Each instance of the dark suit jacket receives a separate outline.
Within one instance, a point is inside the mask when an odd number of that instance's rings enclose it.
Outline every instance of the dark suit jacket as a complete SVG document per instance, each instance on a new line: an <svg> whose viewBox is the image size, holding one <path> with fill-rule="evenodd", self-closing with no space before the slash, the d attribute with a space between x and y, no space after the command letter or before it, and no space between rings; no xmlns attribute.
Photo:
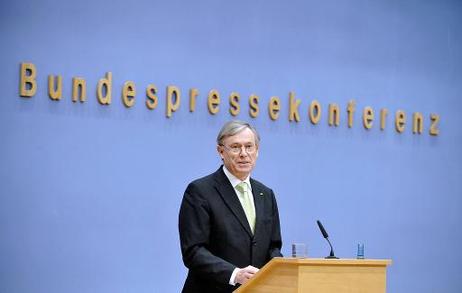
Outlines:
<svg viewBox="0 0 462 293"><path fill-rule="evenodd" d="M260 268L272 258L281 255L280 251L281 247L280 224L276 200L272 190L254 179L250 179L256 212L256 218L255 235L252 235L245 213L233 188L221 167L215 173L194 181L188 185L183 198L179 215L179 229L182 253L185 266L190 269L182 292L195 292L199 293L214 292L231 292L238 288L228 284L233 270L237 267L243 268L249 265Z"/></svg>

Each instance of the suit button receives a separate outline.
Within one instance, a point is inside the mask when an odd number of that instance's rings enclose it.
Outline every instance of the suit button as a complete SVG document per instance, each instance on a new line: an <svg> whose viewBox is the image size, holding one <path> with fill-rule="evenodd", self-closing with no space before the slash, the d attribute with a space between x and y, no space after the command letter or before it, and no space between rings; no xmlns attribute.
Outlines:
<svg viewBox="0 0 462 293"><path fill-rule="evenodd" d="M252 243L253 246L256 246L257 244L256 240L255 242L254 240Z"/></svg>

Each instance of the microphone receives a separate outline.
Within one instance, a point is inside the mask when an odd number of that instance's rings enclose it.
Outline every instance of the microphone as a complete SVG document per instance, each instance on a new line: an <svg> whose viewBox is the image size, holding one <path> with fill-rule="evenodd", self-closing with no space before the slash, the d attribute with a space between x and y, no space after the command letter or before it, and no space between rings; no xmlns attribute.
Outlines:
<svg viewBox="0 0 462 293"><path fill-rule="evenodd" d="M334 254L333 248L328 238L329 237L328 234L324 228L322 224L318 219L317 222L317 223L320 230L323 236L327 241L329 244L331 250L330 251L330 255L324 258L329 259L339 259Z"/></svg>

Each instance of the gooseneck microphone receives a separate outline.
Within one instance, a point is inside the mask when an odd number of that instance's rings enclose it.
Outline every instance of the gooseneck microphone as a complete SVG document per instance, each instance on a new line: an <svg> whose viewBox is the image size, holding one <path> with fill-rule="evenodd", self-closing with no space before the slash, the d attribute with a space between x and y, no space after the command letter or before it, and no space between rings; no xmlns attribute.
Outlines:
<svg viewBox="0 0 462 293"><path fill-rule="evenodd" d="M324 258L329 259L339 259L334 254L333 248L328 238L329 237L328 234L324 228L322 224L318 219L317 222L317 223L321 232L323 236L327 241L329 244L331 250L330 251L330 255Z"/></svg>

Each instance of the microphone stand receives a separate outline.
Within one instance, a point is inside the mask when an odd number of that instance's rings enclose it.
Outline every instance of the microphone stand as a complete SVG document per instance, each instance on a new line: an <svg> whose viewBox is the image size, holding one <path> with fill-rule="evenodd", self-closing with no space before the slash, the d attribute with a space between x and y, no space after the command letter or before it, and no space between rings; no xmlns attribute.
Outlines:
<svg viewBox="0 0 462 293"><path fill-rule="evenodd" d="M325 238L329 244L331 249L330 251L330 255L324 258L329 259L340 259L334 255L333 247L332 246L328 238L328 237Z"/></svg>

